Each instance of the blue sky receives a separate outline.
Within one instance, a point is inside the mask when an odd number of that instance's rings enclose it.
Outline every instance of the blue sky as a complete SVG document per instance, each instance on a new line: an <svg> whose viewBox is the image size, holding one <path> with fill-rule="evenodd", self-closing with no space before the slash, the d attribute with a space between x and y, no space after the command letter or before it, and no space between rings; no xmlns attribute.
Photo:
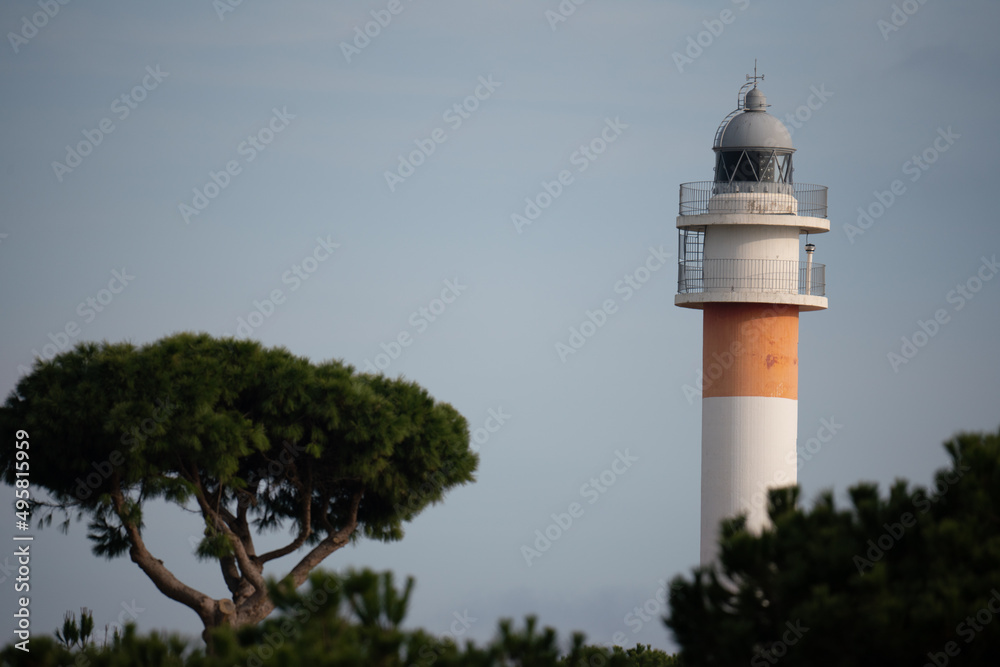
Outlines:
<svg viewBox="0 0 1000 667"><path fill-rule="evenodd" d="M994 429L998 426L1000 290L995 175L999 7L984 0L941 3L597 2L301 2L55 3L17 2L0 8L3 137L0 234L0 389L7 394L34 357L85 340L148 342L180 330L248 336L317 360L335 358L413 379L464 414L481 442L478 479L417 518L399 544L362 543L332 555L325 567L370 566L418 578L409 623L444 634L458 615L473 619L460 638L488 639L500 618L535 613L562 632L585 630L592 641L674 645L661 623L636 616L635 607L655 609L660 583L695 566L698 557L700 404L689 396L700 366L700 314L674 307L678 184L712 179L712 137L756 59L772 114L791 121L796 181L829 186L831 233L811 237L826 268L829 311L803 314L800 334L799 473L807 503L825 488L842 492L858 480L926 482L947 461L940 443L958 431ZM98 627L135 615L140 627L199 632L196 615L159 594L129 560L98 561L78 523L66 534L39 532L31 567L34 631L51 633L67 610L92 607ZM190 538L201 531L194 517L162 506L149 518L150 547L180 578L216 596L225 595L216 567L194 560ZM530 565L521 552L577 502L574 522ZM557 345L610 301L602 326L573 355L559 354ZM805 444L830 422L838 424L834 437L811 453ZM659 266L636 290L619 287L642 266ZM4 609L14 606L13 577L1 571Z"/></svg>

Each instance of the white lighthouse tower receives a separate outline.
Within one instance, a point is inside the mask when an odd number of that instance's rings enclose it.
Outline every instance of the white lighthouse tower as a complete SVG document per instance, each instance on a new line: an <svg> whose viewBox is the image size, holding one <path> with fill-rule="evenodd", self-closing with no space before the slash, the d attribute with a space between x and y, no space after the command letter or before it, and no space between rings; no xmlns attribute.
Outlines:
<svg viewBox="0 0 1000 667"><path fill-rule="evenodd" d="M813 244L802 244L802 236L830 231L826 213L826 186L793 183L793 149L790 134L780 120L766 113L767 104L755 73L739 91L737 108L720 125L714 138L715 180L680 185L679 230L679 279L675 305L703 310L702 466L701 507L701 561L704 565L715 559L721 519L745 513L749 530L758 531L767 524L767 489L797 483L798 313L827 308L824 265L812 262Z"/></svg>

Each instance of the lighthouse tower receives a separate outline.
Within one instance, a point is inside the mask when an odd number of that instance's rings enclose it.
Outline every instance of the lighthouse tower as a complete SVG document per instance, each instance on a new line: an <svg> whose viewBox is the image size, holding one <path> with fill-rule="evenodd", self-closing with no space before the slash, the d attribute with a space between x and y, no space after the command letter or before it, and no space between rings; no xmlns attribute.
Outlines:
<svg viewBox="0 0 1000 667"><path fill-rule="evenodd" d="M789 132L777 118L768 114L765 96L757 87L756 72L739 91L737 108L720 125L714 138L715 180L680 185L678 290L675 305L703 310L701 542L700 561L706 565L716 557L720 521L744 513L750 530L758 531L767 524L767 490L797 483L798 313L827 308L824 265L812 262L815 246L808 242L808 235L830 231L826 213L826 186L793 183L793 148Z"/></svg>

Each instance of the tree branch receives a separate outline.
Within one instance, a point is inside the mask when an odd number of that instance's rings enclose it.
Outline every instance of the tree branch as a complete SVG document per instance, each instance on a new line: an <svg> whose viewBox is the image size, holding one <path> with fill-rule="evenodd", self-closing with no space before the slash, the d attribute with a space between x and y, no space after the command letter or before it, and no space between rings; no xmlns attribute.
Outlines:
<svg viewBox="0 0 1000 667"><path fill-rule="evenodd" d="M308 486L300 489L300 494L302 498L302 515L300 518L300 529L298 535L292 542L285 546L266 553L260 556L258 560L262 564L289 554L295 551L301 547L312 533L311 522L312 494L312 487L310 483Z"/></svg>
<svg viewBox="0 0 1000 667"><path fill-rule="evenodd" d="M245 505L238 504L238 514L234 515L223 505L219 510L222 517L244 545L249 558L253 560L257 558L252 536L246 518L247 514Z"/></svg>
<svg viewBox="0 0 1000 667"><path fill-rule="evenodd" d="M125 500L121 488L116 484L110 495L116 514L124 527L131 543L130 557L150 579L161 593L195 611L207 627L212 621L215 601L207 595L185 584L178 579L157 559L148 551L141 536L138 526L125 520L124 515Z"/></svg>
<svg viewBox="0 0 1000 667"><path fill-rule="evenodd" d="M296 588L306 581L310 572L332 553L347 544L350 537L357 528L357 518L359 505L364 493L363 488L356 491L352 498L348 521L341 529L331 533L299 561L289 573ZM323 518L326 518L326 508L323 507ZM329 521L325 520L326 525L329 525Z"/></svg>
<svg viewBox="0 0 1000 667"><path fill-rule="evenodd" d="M327 510L331 500L329 491L326 491L322 497L319 504L321 511L318 517L318 520L321 526L327 530L328 534L332 534L336 532L336 530L332 523L330 522Z"/></svg>
<svg viewBox="0 0 1000 667"><path fill-rule="evenodd" d="M249 582L259 593L266 591L266 584L262 575L262 567L252 561L247 552L243 542L230 527L218 512L209 505L199 473L196 467L191 471L185 471L191 476L191 480L195 488L195 496L204 516L210 519L217 529L222 531L230 538L235 558L243 578Z"/></svg>
<svg viewBox="0 0 1000 667"><path fill-rule="evenodd" d="M228 588L235 598L240 590L243 581L236 566L235 556L226 556L219 559L220 567L224 580Z"/></svg>

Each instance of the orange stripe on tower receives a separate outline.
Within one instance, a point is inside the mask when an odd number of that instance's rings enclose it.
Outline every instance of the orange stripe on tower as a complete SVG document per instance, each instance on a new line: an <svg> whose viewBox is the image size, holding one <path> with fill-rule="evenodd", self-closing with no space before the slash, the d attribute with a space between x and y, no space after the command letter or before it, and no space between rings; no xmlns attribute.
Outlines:
<svg viewBox="0 0 1000 667"><path fill-rule="evenodd" d="M703 397L753 396L797 399L798 306L767 304L705 303L703 325Z"/></svg>

